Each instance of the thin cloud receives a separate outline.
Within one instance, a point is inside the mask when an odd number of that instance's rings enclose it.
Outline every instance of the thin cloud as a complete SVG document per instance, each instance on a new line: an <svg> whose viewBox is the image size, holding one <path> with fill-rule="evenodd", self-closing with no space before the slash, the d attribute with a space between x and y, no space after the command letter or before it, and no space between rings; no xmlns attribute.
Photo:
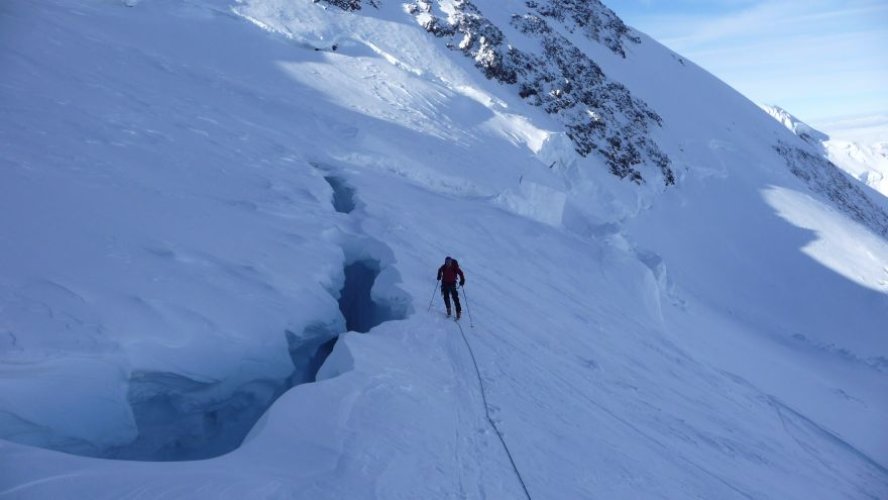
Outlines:
<svg viewBox="0 0 888 500"><path fill-rule="evenodd" d="M815 121L837 114L859 114L888 110L888 59L884 55L884 47L888 47L888 2L868 0L814 0L803 2L793 0L696 2L691 0L668 2L649 1L642 6L639 0L624 0L608 2L628 23L645 32L713 73L755 101L778 103L806 121Z"/></svg>

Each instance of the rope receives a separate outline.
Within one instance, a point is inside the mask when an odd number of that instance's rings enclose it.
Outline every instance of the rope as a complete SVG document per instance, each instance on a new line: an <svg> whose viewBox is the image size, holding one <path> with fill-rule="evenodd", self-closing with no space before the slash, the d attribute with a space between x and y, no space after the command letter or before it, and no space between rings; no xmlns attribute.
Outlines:
<svg viewBox="0 0 888 500"><path fill-rule="evenodd" d="M491 416L487 399L485 386L473 351L460 323L456 321L460 334L467 348L472 360L479 385L486 416L488 422L495 432L508 458L512 468L520 484L527 499L532 500L531 496L507 444L502 433Z"/></svg>

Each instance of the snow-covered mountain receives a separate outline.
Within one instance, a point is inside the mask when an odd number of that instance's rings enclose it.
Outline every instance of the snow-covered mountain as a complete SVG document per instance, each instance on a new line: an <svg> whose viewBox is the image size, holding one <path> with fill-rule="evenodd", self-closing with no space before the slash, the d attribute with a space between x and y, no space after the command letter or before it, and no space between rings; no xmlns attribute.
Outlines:
<svg viewBox="0 0 888 500"><path fill-rule="evenodd" d="M365 0L7 0L0 8L0 68L0 488L1 498L739 498L883 498L888 496L888 352L888 202L841 173L819 150L708 73L625 24L600 2L567 0ZM466 274L461 323L445 319L434 273L446 254L458 258Z"/></svg>
<svg viewBox="0 0 888 500"><path fill-rule="evenodd" d="M888 197L888 140L888 134L884 134L882 140L856 140L852 137L834 138L811 127L780 107L771 105L762 105L763 109L789 129L813 146L821 149L824 155L834 164L859 181Z"/></svg>
<svg viewBox="0 0 888 500"><path fill-rule="evenodd" d="M888 142L883 141L872 143L862 143L851 140L831 139L825 143L828 159L854 177L888 198Z"/></svg>
<svg viewBox="0 0 888 500"><path fill-rule="evenodd" d="M771 105L761 105L762 109L783 125L808 143L815 147L820 148L824 147L824 143L829 140L829 136L826 134L813 128L779 106Z"/></svg>

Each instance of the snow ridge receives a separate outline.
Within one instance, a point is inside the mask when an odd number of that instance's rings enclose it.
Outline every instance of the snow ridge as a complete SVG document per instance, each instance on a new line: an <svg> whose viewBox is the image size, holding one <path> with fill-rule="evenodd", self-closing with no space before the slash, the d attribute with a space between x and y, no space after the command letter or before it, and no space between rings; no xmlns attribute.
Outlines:
<svg viewBox="0 0 888 500"><path fill-rule="evenodd" d="M764 110L776 120L808 143L820 149L824 148L823 142L829 140L829 136L805 123L781 107L773 105L759 105Z"/></svg>

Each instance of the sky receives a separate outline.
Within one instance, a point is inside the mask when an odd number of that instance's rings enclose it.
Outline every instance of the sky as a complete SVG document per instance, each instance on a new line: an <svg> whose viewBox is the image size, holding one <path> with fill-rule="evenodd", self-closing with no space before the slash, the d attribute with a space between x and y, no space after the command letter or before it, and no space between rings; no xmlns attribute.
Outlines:
<svg viewBox="0 0 888 500"><path fill-rule="evenodd" d="M811 125L828 133L852 119L871 119L881 115L888 132L888 0L604 0L626 23L647 34L708 70L757 103L778 105Z"/></svg>

